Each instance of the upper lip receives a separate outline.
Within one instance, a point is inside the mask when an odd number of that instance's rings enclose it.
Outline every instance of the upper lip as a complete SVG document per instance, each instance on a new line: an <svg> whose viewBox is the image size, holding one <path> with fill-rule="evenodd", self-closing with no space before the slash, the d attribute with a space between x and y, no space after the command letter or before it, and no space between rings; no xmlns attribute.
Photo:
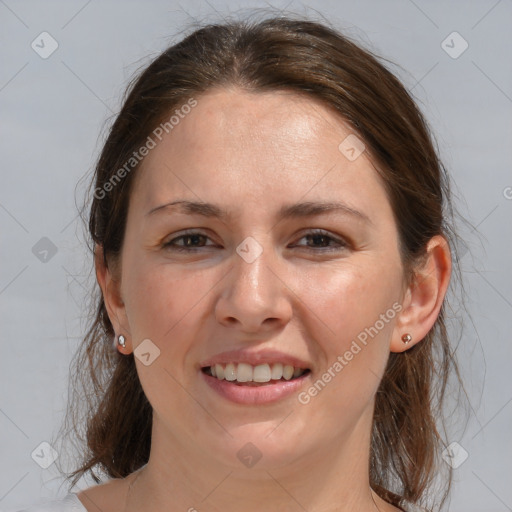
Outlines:
<svg viewBox="0 0 512 512"><path fill-rule="evenodd" d="M306 369L311 369L311 364L297 357L275 350L270 350L250 351L246 349L240 349L223 352L205 360L200 363L201 368L209 367L217 364L240 363L246 363L254 366L266 363L270 365L276 363L281 363L285 365L291 365L297 368Z"/></svg>

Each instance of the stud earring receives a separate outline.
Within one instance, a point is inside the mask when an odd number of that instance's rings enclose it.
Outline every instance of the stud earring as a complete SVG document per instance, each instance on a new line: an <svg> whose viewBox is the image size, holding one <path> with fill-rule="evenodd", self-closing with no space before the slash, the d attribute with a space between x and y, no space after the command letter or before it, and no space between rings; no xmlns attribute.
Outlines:
<svg viewBox="0 0 512 512"><path fill-rule="evenodd" d="M126 340L124 336L123 335L119 335L118 338L118 345L122 347L122 348L126 348Z"/></svg>
<svg viewBox="0 0 512 512"><path fill-rule="evenodd" d="M412 341L412 337L408 332L401 337L403 343L406 344L410 343L411 339Z"/></svg>

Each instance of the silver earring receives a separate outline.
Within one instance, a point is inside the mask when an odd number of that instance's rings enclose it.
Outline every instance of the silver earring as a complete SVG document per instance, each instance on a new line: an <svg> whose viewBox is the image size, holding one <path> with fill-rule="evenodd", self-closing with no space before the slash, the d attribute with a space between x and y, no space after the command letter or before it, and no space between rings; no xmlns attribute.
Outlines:
<svg viewBox="0 0 512 512"><path fill-rule="evenodd" d="M126 348L126 340L124 336L123 335L119 335L118 338L118 345L122 347L122 348Z"/></svg>
<svg viewBox="0 0 512 512"><path fill-rule="evenodd" d="M408 332L401 337L403 343L406 344L410 343L411 339L412 341L412 337Z"/></svg>

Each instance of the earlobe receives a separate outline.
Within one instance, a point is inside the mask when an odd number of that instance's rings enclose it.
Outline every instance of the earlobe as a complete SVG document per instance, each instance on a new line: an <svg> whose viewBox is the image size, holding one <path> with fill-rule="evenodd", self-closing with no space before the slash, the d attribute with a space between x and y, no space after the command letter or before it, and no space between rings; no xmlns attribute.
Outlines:
<svg viewBox="0 0 512 512"><path fill-rule="evenodd" d="M121 353L129 353L130 349L128 340L130 335L124 303L121 296L120 287L120 282L106 264L104 260L103 249L100 245L96 244L94 253L95 259L96 278L101 289L106 309L111 323L115 333L114 345ZM122 335L125 341L125 346L119 343L118 335Z"/></svg>
<svg viewBox="0 0 512 512"><path fill-rule="evenodd" d="M421 267L415 270L414 276L406 294L406 303L396 323L390 346L391 352L403 352L418 343L426 336L437 320L448 288L451 272L451 257L448 242L443 236L437 235L430 240L426 249L426 257Z"/></svg>
<svg viewBox="0 0 512 512"><path fill-rule="evenodd" d="M126 355L131 353L132 352L132 348L131 346L124 335L120 334L114 336L114 349L118 350L121 354Z"/></svg>

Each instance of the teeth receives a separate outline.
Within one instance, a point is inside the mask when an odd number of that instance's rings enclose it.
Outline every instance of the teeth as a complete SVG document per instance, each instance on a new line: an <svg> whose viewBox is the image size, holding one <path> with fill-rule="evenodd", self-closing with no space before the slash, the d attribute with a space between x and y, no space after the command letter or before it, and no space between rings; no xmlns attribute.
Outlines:
<svg viewBox="0 0 512 512"><path fill-rule="evenodd" d="M289 380L292 378L294 371L294 367L290 365L285 365L283 368L283 377L285 380Z"/></svg>
<svg viewBox="0 0 512 512"><path fill-rule="evenodd" d="M256 382L269 382L271 379L271 373L270 366L267 364L262 364L255 367L254 366L253 377L253 381Z"/></svg>
<svg viewBox="0 0 512 512"><path fill-rule="evenodd" d="M302 369L298 368L294 368L293 375L294 378L299 377L302 373Z"/></svg>
<svg viewBox="0 0 512 512"><path fill-rule="evenodd" d="M225 373L223 365L217 364L214 366L216 376L219 380L223 380L225 377ZM213 376L213 371L212 374Z"/></svg>
<svg viewBox="0 0 512 512"><path fill-rule="evenodd" d="M271 378L277 380L282 378L283 374L283 366L281 363L277 363L272 365L271 374Z"/></svg>
<svg viewBox="0 0 512 512"><path fill-rule="evenodd" d="M230 363L226 365L224 372L225 379L229 381L233 381L237 378L235 365L232 363Z"/></svg>
<svg viewBox="0 0 512 512"><path fill-rule="evenodd" d="M236 371L236 380L239 382L248 382L253 380L253 369L251 365L244 363L239 363L237 368Z"/></svg>
<svg viewBox="0 0 512 512"><path fill-rule="evenodd" d="M299 377L307 371L301 368L297 368L291 365L284 365L281 363L277 363L270 365L266 363L254 366L246 363L229 363L225 365L217 364L209 368L212 376L220 380L235 381L242 383L248 382L265 383L270 381L283 379L288 380Z"/></svg>

